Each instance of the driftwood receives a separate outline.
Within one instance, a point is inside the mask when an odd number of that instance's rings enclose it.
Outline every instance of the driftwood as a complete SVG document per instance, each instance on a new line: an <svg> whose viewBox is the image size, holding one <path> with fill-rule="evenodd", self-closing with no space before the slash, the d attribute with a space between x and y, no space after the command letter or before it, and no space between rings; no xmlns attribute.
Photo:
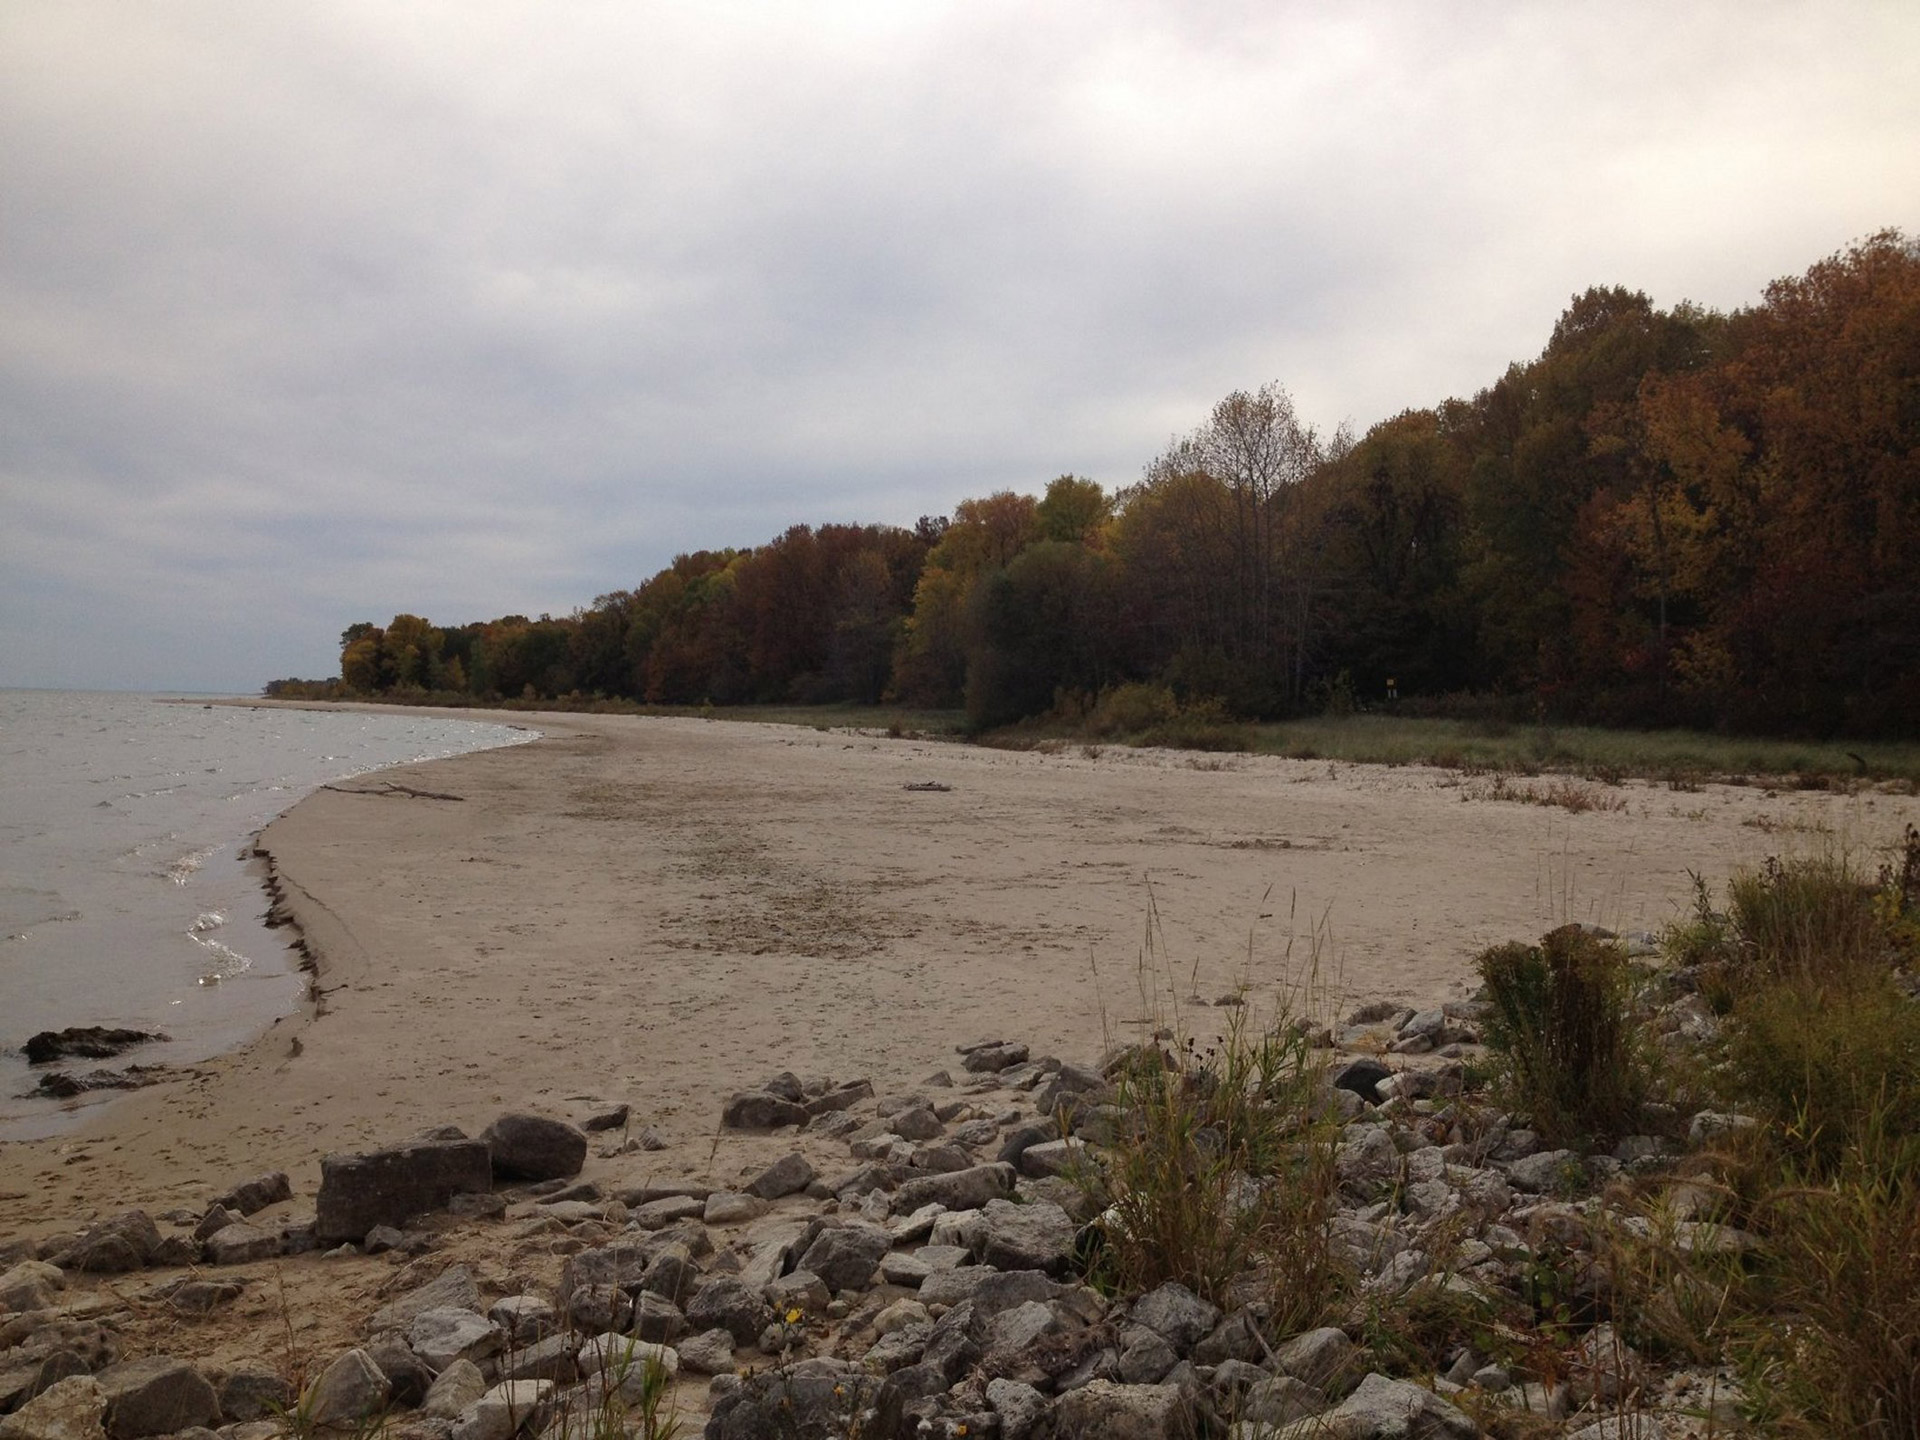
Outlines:
<svg viewBox="0 0 1920 1440"><path fill-rule="evenodd" d="M381 796L395 796L457 802L464 802L465 797L448 793L427 791L389 781L383 781L379 788L347 787L330 784L322 785L321 789L347 794Z"/></svg>
<svg viewBox="0 0 1920 1440"><path fill-rule="evenodd" d="M916 792L948 792L952 791L952 786L941 782L932 781L914 782L905 784L903 788L907 791Z"/></svg>

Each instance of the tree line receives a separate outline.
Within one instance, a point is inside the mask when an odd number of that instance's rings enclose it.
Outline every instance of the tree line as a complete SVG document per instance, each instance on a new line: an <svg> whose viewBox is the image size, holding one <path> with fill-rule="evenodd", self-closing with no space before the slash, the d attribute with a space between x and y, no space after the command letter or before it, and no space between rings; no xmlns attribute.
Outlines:
<svg viewBox="0 0 1920 1440"><path fill-rule="evenodd" d="M1359 435L1318 433L1277 383L1228 396L1120 490L1064 475L1035 495L998 491L913 526L801 525L754 549L699 551L564 618L517 616L443 628L411 614L345 631L337 688L354 694L537 699L616 697L657 704L857 701L957 707L982 729L1078 704L1126 681L1150 681L1253 718L1398 699L1404 708L1501 711L1517 717L1786 733L1914 734L1920 719L1920 245L1888 230L1767 288L1760 303L1725 315L1685 303L1661 311L1641 292L1598 286L1572 299L1541 352L1468 399L1402 413Z"/></svg>

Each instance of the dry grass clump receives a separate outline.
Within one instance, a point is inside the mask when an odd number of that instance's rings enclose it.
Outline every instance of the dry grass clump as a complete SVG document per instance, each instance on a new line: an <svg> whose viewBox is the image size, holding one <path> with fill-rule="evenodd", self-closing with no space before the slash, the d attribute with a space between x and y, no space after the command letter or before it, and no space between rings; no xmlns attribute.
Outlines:
<svg viewBox="0 0 1920 1440"><path fill-rule="evenodd" d="M1134 1294L1173 1279L1218 1304L1249 1274L1259 1276L1276 1334L1289 1335L1320 1321L1345 1293L1345 1280L1329 1246L1328 1229L1336 1204L1335 1128L1319 1118L1323 1066L1301 1027L1282 1026L1255 1035L1235 1026L1217 1046L1136 1049L1115 1075L1118 1102L1131 1122L1112 1150L1101 1179L1112 1202L1102 1223L1106 1245L1098 1277L1118 1291Z"/></svg>

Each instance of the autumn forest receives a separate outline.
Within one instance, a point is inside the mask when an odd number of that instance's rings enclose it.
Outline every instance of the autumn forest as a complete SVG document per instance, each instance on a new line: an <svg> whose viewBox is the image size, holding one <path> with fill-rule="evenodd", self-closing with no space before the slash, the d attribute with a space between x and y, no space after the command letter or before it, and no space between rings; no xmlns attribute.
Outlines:
<svg viewBox="0 0 1920 1440"><path fill-rule="evenodd" d="M344 632L339 681L268 688L440 699L619 697L654 704L853 701L964 709L980 730L1080 704L1124 682L1147 680L1244 717L1273 717L1359 704L1636 726L1679 725L1759 734L1920 735L1920 244L1886 231L1769 288L1754 306L1725 314L1683 304L1661 311L1642 292L1596 287L1572 299L1540 353L1471 397L1397 415L1360 436L1316 431L1278 384L1229 395L1121 490L1063 475L1032 496L1003 490L913 526L804 524L754 548L699 551L570 615L440 626L410 614Z"/></svg>

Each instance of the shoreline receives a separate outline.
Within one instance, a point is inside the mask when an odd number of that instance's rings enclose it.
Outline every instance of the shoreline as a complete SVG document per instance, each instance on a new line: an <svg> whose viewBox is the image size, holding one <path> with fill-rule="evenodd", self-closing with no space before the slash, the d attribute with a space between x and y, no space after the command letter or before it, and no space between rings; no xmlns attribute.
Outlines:
<svg viewBox="0 0 1920 1440"><path fill-rule="evenodd" d="M0 1231L39 1233L130 1204L195 1205L241 1175L280 1167L311 1195L321 1154L391 1143L428 1124L482 1125L506 1107L578 1117L599 1104L628 1103L668 1141L654 1168L684 1174L734 1157L713 1130L723 1096L781 1070L912 1084L911 1067L979 1035L1003 1030L1057 1054L1085 1058L1155 1003L1169 1003L1202 1039L1238 1012L1211 1002L1239 991L1264 1015L1318 963L1321 1003L1380 997L1435 1005L1465 992L1476 950L1573 918L1650 931L1685 908L1693 869L1712 883L1821 824L1865 840L1920 816L1912 798L1621 787L1628 811L1570 816L1464 792L1461 777L1426 770L1149 751L1043 755L734 722L463 710L447 717L540 727L538 741L373 772L463 801L314 791L264 828L255 842L317 967L309 995L257 1039L179 1079L121 1097L61 1136L0 1144Z"/></svg>
<svg viewBox="0 0 1920 1440"><path fill-rule="evenodd" d="M222 996L238 984L252 993L262 979L275 985L277 994L269 1004L256 999L212 1022L199 1017L182 1027L157 1013L115 1013L112 1002L104 1002L106 1013L90 1013L83 1004L42 1014L39 1026L53 1030L99 1023L155 1031L160 1038L110 1057L59 1062L48 1068L85 1076L151 1067L159 1078L144 1085L104 1087L62 1100L13 1090L0 1127L0 1175L4 1175L4 1146L70 1136L153 1084L180 1085L209 1066L238 1053L299 1013L309 987L299 945L289 943L271 912L275 898L272 860L260 846L261 833L314 792L421 762L405 755L389 760L365 755L350 742L345 753L328 753L300 783L264 785L268 791L294 790L271 811L253 810L240 830L211 839L196 833L197 849L186 862L197 884L201 870L228 876L211 896L193 891L204 913L185 932L203 951L244 962L238 970L216 976ZM150 705L191 709L298 709L319 715L340 707L281 705L240 696L173 696L161 694L129 697ZM536 727L489 712L442 716L451 730L472 723L493 732L483 743L490 748L527 742L494 737L506 731L539 736ZM393 707L365 706L348 713L382 714L416 723L423 717ZM30 1085L44 1072L30 1069L20 1077ZM329 771L328 761L360 767ZM221 938L210 944L203 936L209 929ZM242 952L227 949L228 942L244 945Z"/></svg>

